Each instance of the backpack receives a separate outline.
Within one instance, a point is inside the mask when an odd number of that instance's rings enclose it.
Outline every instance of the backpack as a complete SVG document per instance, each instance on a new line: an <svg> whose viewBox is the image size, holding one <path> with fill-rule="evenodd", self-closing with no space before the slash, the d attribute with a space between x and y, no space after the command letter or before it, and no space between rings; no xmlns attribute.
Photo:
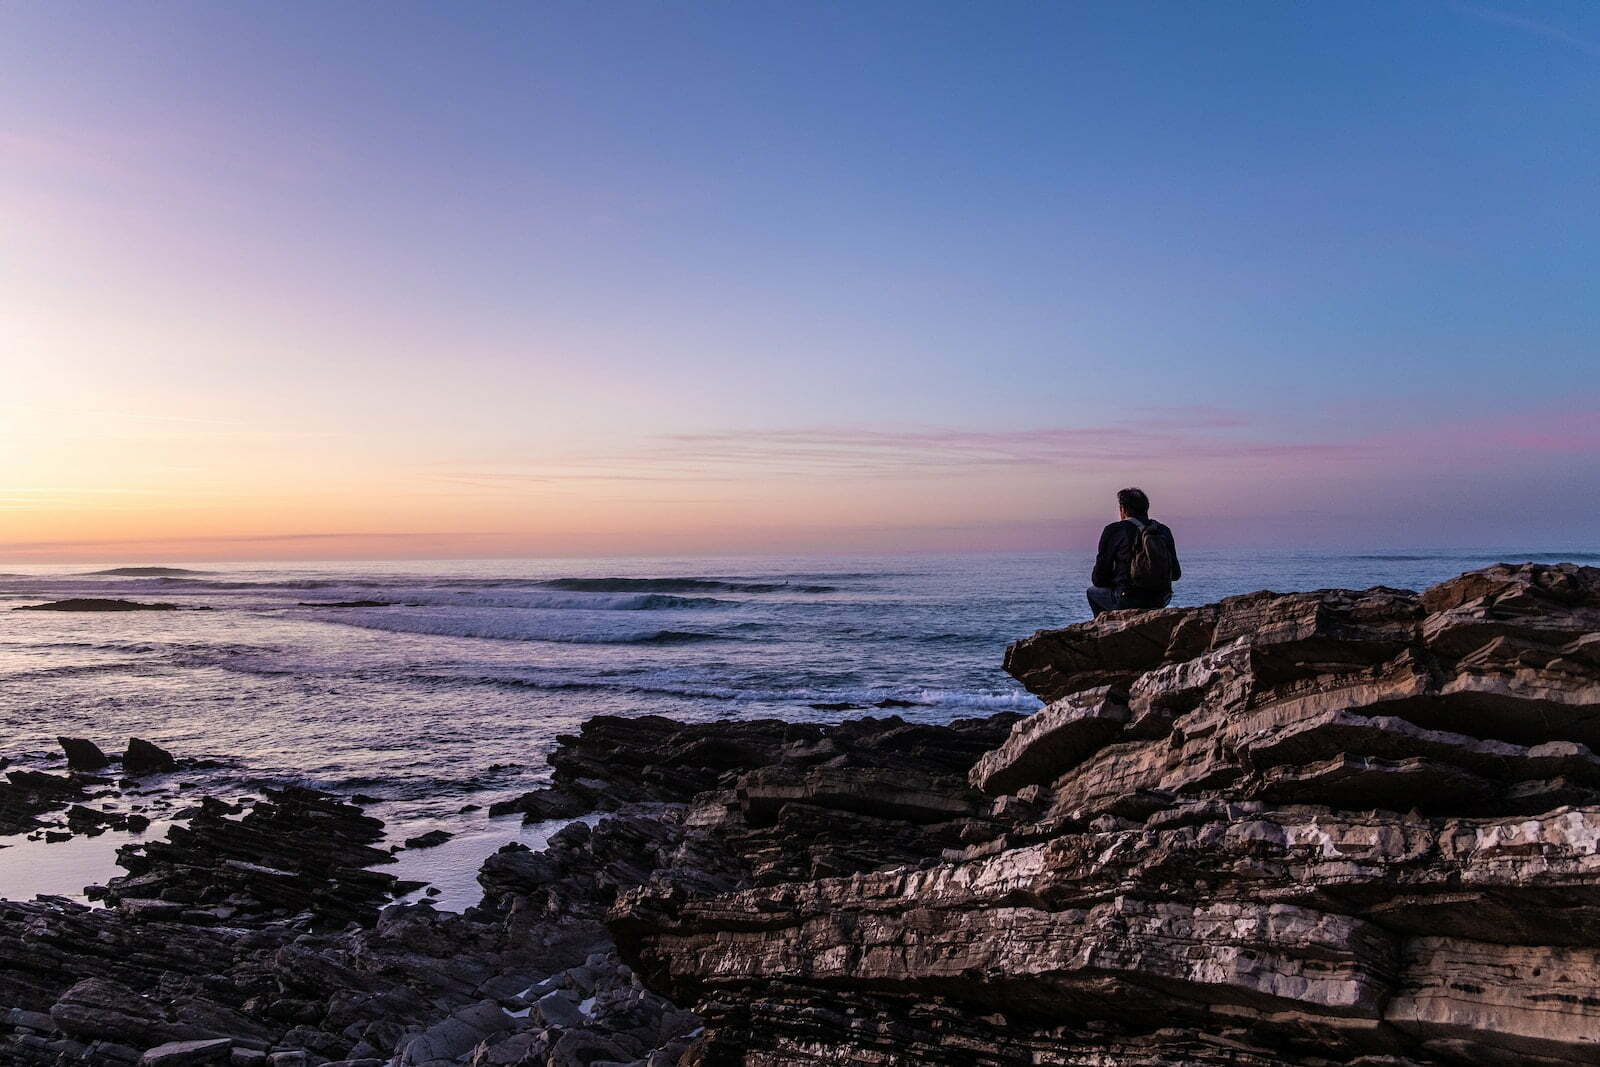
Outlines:
<svg viewBox="0 0 1600 1067"><path fill-rule="evenodd" d="M1170 586L1173 569L1172 562L1172 540L1163 525L1153 521L1130 518L1126 521L1134 522L1139 531L1131 556L1129 566L1130 581L1135 587L1163 590Z"/></svg>

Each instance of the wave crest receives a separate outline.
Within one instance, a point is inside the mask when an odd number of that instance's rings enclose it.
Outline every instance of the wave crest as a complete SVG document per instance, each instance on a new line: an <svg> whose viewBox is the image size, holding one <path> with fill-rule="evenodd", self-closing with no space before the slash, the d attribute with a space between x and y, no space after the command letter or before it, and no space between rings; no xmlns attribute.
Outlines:
<svg viewBox="0 0 1600 1067"><path fill-rule="evenodd" d="M736 641L740 638L705 632L640 626L625 621L605 618L569 618L518 611L433 612L386 609L352 609L336 614L319 614L316 621L381 631L435 636L571 644L665 645L721 641Z"/></svg>
<svg viewBox="0 0 1600 1067"><path fill-rule="evenodd" d="M635 578L605 577L601 578L560 578L540 581L534 584L547 588L576 592L634 592L647 591L664 593L723 592L757 593L784 592L822 593L837 591L835 586L815 584L800 584L788 582L744 582L704 578Z"/></svg>

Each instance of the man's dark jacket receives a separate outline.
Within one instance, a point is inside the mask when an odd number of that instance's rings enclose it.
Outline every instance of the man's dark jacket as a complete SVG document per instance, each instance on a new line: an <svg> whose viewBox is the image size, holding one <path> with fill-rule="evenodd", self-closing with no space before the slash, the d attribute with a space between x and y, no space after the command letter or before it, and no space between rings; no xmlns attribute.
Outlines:
<svg viewBox="0 0 1600 1067"><path fill-rule="evenodd" d="M1106 526L1101 535L1097 557L1092 574L1092 584L1099 587L1111 588L1123 592L1171 594L1170 580L1159 587L1142 587L1134 585L1130 577L1130 562L1138 543L1139 527L1132 521L1122 520ZM1159 523L1154 523L1158 528L1158 535L1167 539L1172 562L1171 580L1181 579L1181 569L1170 529Z"/></svg>

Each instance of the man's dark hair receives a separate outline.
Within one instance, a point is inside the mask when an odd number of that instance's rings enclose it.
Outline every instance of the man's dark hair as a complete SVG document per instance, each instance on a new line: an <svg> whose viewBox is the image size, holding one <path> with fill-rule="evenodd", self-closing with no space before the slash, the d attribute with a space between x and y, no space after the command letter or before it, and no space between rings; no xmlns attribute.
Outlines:
<svg viewBox="0 0 1600 1067"><path fill-rule="evenodd" d="M1140 488L1133 487L1118 490L1117 497L1119 507L1132 517L1142 519L1148 519L1149 505L1149 500L1146 494Z"/></svg>

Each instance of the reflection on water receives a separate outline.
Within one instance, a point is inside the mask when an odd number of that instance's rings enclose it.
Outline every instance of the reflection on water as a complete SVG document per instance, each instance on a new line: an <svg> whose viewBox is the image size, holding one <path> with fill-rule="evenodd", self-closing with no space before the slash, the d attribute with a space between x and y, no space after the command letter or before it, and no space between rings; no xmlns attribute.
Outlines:
<svg viewBox="0 0 1600 1067"><path fill-rule="evenodd" d="M128 873L115 864L116 850L124 844L154 839L164 836L171 822L154 822L143 833L109 830L92 838L78 833L69 840L59 842L29 841L24 834L0 838L0 842L10 846L0 851L0 899L25 900L38 895L58 895L85 902L83 891L87 885L104 883L111 876Z"/></svg>

